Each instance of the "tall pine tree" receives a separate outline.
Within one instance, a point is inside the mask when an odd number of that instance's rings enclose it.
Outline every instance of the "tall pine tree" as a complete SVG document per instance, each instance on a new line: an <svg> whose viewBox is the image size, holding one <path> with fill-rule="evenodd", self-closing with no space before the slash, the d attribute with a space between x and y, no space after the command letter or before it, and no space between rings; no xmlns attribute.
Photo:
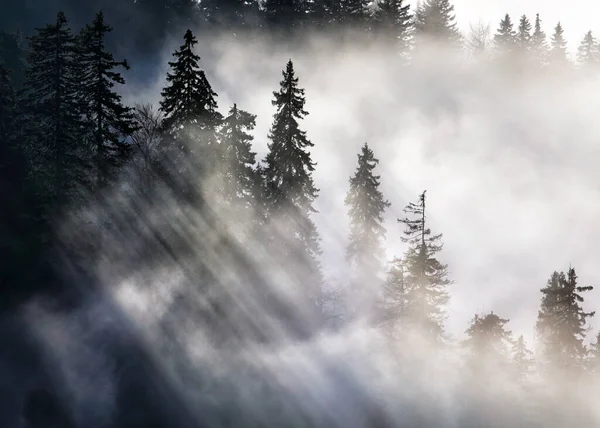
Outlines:
<svg viewBox="0 0 600 428"><path fill-rule="evenodd" d="M532 27L531 23L526 15L522 15L519 21L516 36L516 47L518 51L522 53L526 52L530 49L531 45L532 33Z"/></svg>
<svg viewBox="0 0 600 428"><path fill-rule="evenodd" d="M522 384L526 381L531 374L532 369L534 365L533 352L528 348L523 335L520 335L513 345L511 350L515 376L517 383Z"/></svg>
<svg viewBox="0 0 600 428"><path fill-rule="evenodd" d="M568 371L581 369L586 355L586 349L584 343L587 319L593 316L595 312L585 313L581 305L584 301L582 293L592 290L592 286L579 286L577 282L577 276L574 269L570 268L567 273L561 272L554 272L548 282L546 287L541 290L543 296L536 326L536 330L541 343L542 355L546 363L553 369L560 369Z"/></svg>
<svg viewBox="0 0 600 428"><path fill-rule="evenodd" d="M306 132L300 129L299 123L308 113L305 109L305 90L299 87L292 60L286 64L279 90L273 93L274 97L272 104L277 108L269 135L270 142L264 168L266 207L270 222L269 243L272 253L285 269L287 280L292 292L298 295L298 305L300 310L308 310L315 309L320 297L322 277L319 259L321 252L318 232L311 217L316 211L313 205L319 190L315 187L312 175L315 165L308 150L314 144L306 137Z"/></svg>
<svg viewBox="0 0 600 428"><path fill-rule="evenodd" d="M568 64L567 49L567 44L566 40L564 36L564 31L560 22L555 26L551 39L549 57L549 62L551 66L562 68Z"/></svg>
<svg viewBox="0 0 600 428"><path fill-rule="evenodd" d="M499 27L494 37L494 40L497 51L502 55L511 54L515 49L517 41L516 37L517 37L510 15L506 14L504 18L500 22Z"/></svg>
<svg viewBox="0 0 600 428"><path fill-rule="evenodd" d="M30 44L28 60L29 65L22 93L22 104L26 113L26 136L31 149L29 153L34 175L40 179L36 182L41 184L40 193L49 209L57 208L63 203L73 199L80 189L79 183L84 174L84 159L87 155L83 142L78 75L77 52L75 40L64 13L58 12L55 24L51 24L37 30L36 34L29 38Z"/></svg>
<svg viewBox="0 0 600 428"><path fill-rule="evenodd" d="M389 41L398 48L400 53L406 53L410 50L412 33L412 15L410 12L410 5L402 0L380 0L377 4L373 18L376 30L381 38Z"/></svg>
<svg viewBox="0 0 600 428"><path fill-rule="evenodd" d="M414 17L415 36L417 41L426 43L432 41L446 44L454 48L460 48L462 44L462 37L458 29L456 21L456 16L454 12L454 5L448 0L425 0L421 5L417 7Z"/></svg>
<svg viewBox="0 0 600 428"><path fill-rule="evenodd" d="M435 256L444 248L441 242L442 234L433 235L428 225L426 215L426 195L424 191L419 197L418 202L408 204L404 211L410 216L397 220L405 225L404 235L401 240L410 245L404 257L404 278L406 303L403 321L408 325L417 329L417 333L422 334L425 340L432 342L439 342L443 337L444 308L449 299L447 287L451 282L447 277L447 265L441 263Z"/></svg>
<svg viewBox="0 0 600 428"><path fill-rule="evenodd" d="M539 13L537 13L534 25L534 30L532 34L531 41L531 53L533 61L540 67L544 66L547 62L548 52L548 47L547 38L545 33L542 28L542 22Z"/></svg>
<svg viewBox="0 0 600 428"><path fill-rule="evenodd" d="M256 153L252 151L252 142L254 137L248 132L253 130L255 126L256 116L239 109L235 103L224 120L219 132L223 166L221 174L223 189L223 197L229 203L240 202L247 206L252 204L258 180L257 172L254 168Z"/></svg>
<svg viewBox="0 0 600 428"><path fill-rule="evenodd" d="M86 25L80 35L80 50L78 58L78 64L82 69L82 98L89 127L89 136L94 148L94 154L96 188L102 188L114 174L115 168L123 164L127 157L130 147L125 141L135 130L135 123L132 109L123 105L121 97L113 88L117 84L122 85L126 82L119 72L114 69L118 67L130 69L126 61L116 61L111 53L106 50L106 36L113 29L104 23L104 15L100 11L91 25Z"/></svg>
<svg viewBox="0 0 600 428"><path fill-rule="evenodd" d="M347 257L350 262L353 273L353 287L355 294L359 295L365 310L372 310L375 303L381 296L380 286L382 281L383 265L385 258L385 250L384 245L386 230L383 225L385 209L391 206L379 189L380 183L380 176L373 173L379 162L371 149L365 142L358 157L358 166L354 175L350 180L350 188L345 199L345 204L348 208L348 212L350 220L350 238L347 250Z"/></svg>
<svg viewBox="0 0 600 428"><path fill-rule="evenodd" d="M161 91L160 111L164 114L163 123L165 152L170 162L163 168L164 174L175 188L180 187L179 192L196 203L202 192L197 185L199 177L207 177L214 173L214 168L218 163L217 129L223 118L217 110L216 94L207 79L205 73L198 65L200 58L194 51L197 40L191 31L187 30L184 36L184 44L172 54L177 59L169 64L171 70L167 75L168 86Z"/></svg>
<svg viewBox="0 0 600 428"><path fill-rule="evenodd" d="M578 66L584 69L593 70L597 68L600 63L600 53L597 41L592 32L593 31L588 31L585 35L578 48L577 56L577 60Z"/></svg>

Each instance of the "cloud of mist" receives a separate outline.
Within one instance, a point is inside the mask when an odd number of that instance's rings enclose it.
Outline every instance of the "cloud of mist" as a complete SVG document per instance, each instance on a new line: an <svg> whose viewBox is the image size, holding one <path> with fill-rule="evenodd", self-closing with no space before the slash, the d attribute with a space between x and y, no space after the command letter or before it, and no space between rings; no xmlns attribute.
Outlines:
<svg viewBox="0 0 600 428"><path fill-rule="evenodd" d="M551 75L541 77L508 75L498 68L433 56L409 69L398 66L390 49L349 42L341 45L316 36L297 46L276 46L264 39L203 39L197 48L223 113L234 103L257 116L255 147L261 159L266 151L266 136L274 112L271 101L287 59L293 58L301 87L306 89L308 116L302 125L315 145L312 154L317 163L315 181L320 190L316 218L324 250L323 264L326 276L344 283L347 267L344 257L348 228L344 198L360 147L367 141L379 159L383 194L393 203L387 214L388 256L402 255L401 228L396 222L406 204L427 188L429 217L434 233L444 233L445 247L439 258L449 265L452 286L447 328L459 338L474 314L491 310L511 319L510 329L531 336L540 297L539 290L553 271L575 266L583 284L600 285L600 276L594 271L600 227L596 225L600 207L596 183L600 176L595 160L600 131L594 116L600 105L598 80ZM230 327L243 335L255 328L286 337L241 277L218 278L224 286L215 293L199 276L199 266L226 273L229 260L221 247L212 244L209 225L164 193L148 205L126 189L111 196L110 215L94 207L66 221L67 239L75 248L90 237L78 225L84 215L117 218L118 227L104 230L101 257L94 261L95 276L106 286L107 300L129 319L163 375L200 420L212 427L244 422L251 426L446 426L506 426L530 410L519 407L523 400L499 375L489 374L489 395L478 396L460 366L461 349L458 345L438 354L414 341L409 349L388 343L380 331L353 324L340 331L326 331L307 342L282 341L273 346L244 345L233 351L213 345L214 339L203 327L216 302L224 302L234 316ZM105 398L96 409L111 409L115 377L107 352L96 346L96 334L118 332L120 324L105 317L113 311L92 303L67 319L32 312L42 342L61 345L49 351L66 385L82 393L73 406L82 413L90 390ZM257 242L248 258L267 273L269 286L287 293L287 282L272 280L280 274ZM164 82L162 74L154 88L136 88L127 94L133 102L155 101ZM174 238L182 243L178 251L166 250L161 241ZM586 308L594 308L600 301L596 290L586 301ZM590 399L583 404L595 420ZM515 411L501 414L500 403ZM163 236L154 235L150 230L164 230Z"/></svg>

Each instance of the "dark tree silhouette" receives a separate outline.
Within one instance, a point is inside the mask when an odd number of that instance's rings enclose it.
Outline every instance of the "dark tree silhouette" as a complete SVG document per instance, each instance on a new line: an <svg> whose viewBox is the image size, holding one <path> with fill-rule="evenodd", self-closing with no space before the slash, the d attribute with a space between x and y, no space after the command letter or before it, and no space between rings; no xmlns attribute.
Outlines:
<svg viewBox="0 0 600 428"><path fill-rule="evenodd" d="M451 282L447 277L447 265L441 263L435 256L444 248L441 242L442 234L433 235L426 220L426 196L424 191L416 203L409 203L405 209L408 217L397 220L405 225L404 235L401 241L408 243L409 247L404 257L404 279L406 300L404 322L416 329L427 340L437 342L443 338L444 308L449 299L447 287Z"/></svg>
<svg viewBox="0 0 600 428"><path fill-rule="evenodd" d="M347 255L353 274L353 283L355 294L359 295L362 305L371 305L371 311L381 292L380 288L385 252L384 246L386 230L383 224L385 211L391 204L384 197L380 190L380 176L373 173L380 160L375 157L371 148L365 142L358 157L358 166L355 173L350 179L350 188L345 199L350 221L350 234Z"/></svg>
<svg viewBox="0 0 600 428"><path fill-rule="evenodd" d="M86 25L82 31L80 37L78 64L82 69L81 74L82 82L81 93L90 141L94 145L95 185L97 189L103 188L114 174L117 168L123 164L127 158L131 146L124 141L135 131L135 123L132 110L123 105L120 94L113 89L116 84L123 85L126 81L114 68L119 67L130 69L126 61L115 61L112 54L105 49L105 43L106 35L112 31L111 27L105 24L103 13L99 12L91 25Z"/></svg>

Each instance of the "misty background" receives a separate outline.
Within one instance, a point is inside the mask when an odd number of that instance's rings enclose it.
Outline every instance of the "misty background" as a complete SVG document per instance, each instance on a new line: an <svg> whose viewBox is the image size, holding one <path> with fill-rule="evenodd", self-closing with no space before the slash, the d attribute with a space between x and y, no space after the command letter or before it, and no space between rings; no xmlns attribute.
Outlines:
<svg viewBox="0 0 600 428"><path fill-rule="evenodd" d="M522 333L533 349L540 294L552 271L576 267L581 285L598 285L600 277L595 270L600 235L597 156L600 130L596 123L600 77L559 71L539 75L518 72L486 62L473 61L466 53L450 61L442 52L407 68L397 63L394 48L351 36L341 40L324 31L278 39L262 31L248 33L218 29L196 17L167 15L142 2L8 2L0 19L0 28L11 34L18 30L31 35L34 28L54 21L57 10L64 10L74 30L91 21L100 8L114 30L108 40L116 59L127 58L132 70L123 73L128 83L119 89L127 106L149 102L158 108L169 62L188 28L198 35L197 53L224 116L233 104L257 116L253 145L259 161L268 153L267 138L275 110L271 102L287 60L293 59L300 87L305 88L307 117L300 124L314 144L310 151L316 166L314 180L319 192L314 219L321 237L323 273L327 284L348 284L350 275L345 257L349 225L344 199L363 143L367 142L380 162L381 192L392 203L385 213L387 259L402 255L408 246L401 242L403 209L426 188L428 197L428 221L434 233L443 233L444 247L438 258L449 266L450 287L445 326L452 337L461 341L473 315L494 312L506 318L516 338ZM155 426L203 420L204 426L225 426L217 403L213 415L205 409L232 392L213 392L208 381L201 396L193 394L196 384L181 385L181 370L197 371L198 381L240 374L235 384L251 385L242 378L247 363L261 376L272 375L305 409L319 407L319 402L334 403L343 417L335 422L341 426L378 426L373 422L360 422L367 412L360 403L376 396L393 420L404 420L391 407L399 387L386 379L393 372L415 391L428 380L390 367L390 357L383 353L380 360L365 351L364 343L374 340L369 330L355 329L344 342L334 335L313 340L310 346L268 352L260 347L226 359L194 327L194 315L169 340L159 322L161 304L167 314L174 293L187 287L180 270L194 265L193 260L169 263L156 270L127 272L126 263L113 268L116 257L104 245L99 253L105 259L88 272L64 272L64 283L76 283L76 297L67 298L68 312L36 297L37 289L9 301L1 327L10 345L2 349L2 425L17 426L26 390L49 383L69 402L77 421L94 420L94 426L111 426L119 404L136 395L140 400L119 424L147 424L150 417L143 414L151 403L169 402L155 412ZM542 5L455 1L457 21L463 34L469 35L478 21L490 24L490 41L503 14L534 16ZM562 23L573 63L584 32L595 28L593 5L582 2L560 10L545 4L542 23L549 36L558 20ZM436 397L445 397L449 416L459 413L456 402L461 390L441 362L428 367L444 379ZM156 215L177 224L192 243L202 241L192 232L190 214L178 211L176 203L165 197L165 211ZM56 229L67 229L70 242L85 241L87 229L67 214L56 221ZM248 412L257 407L251 396L259 392L240 387L242 397L232 401ZM127 251L133 243L108 230L106 241ZM584 310L600 307L598 288L586 293ZM126 190L114 190L114 206L128 207ZM322 384L310 383L297 374L314 369L311 379L325 379ZM587 343L592 342L599 324L591 317ZM349 353L357 360L332 367ZM86 295L87 283L98 283L101 288ZM126 352L118 347L130 341L137 344ZM74 204L69 214L88 210ZM152 387L140 386L152 377ZM367 360L365 373L357 369ZM422 421L409 426L429 426Z"/></svg>

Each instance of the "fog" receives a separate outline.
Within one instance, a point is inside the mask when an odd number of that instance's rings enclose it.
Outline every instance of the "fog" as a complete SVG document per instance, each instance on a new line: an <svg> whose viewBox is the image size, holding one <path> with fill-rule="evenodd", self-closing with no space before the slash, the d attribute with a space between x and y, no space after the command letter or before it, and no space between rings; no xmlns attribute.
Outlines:
<svg viewBox="0 0 600 428"><path fill-rule="evenodd" d="M400 225L396 221L406 204L427 189L428 216L433 233L443 233L445 245L439 259L449 265L451 299L446 327L451 336L461 341L472 315L492 311L510 319L509 328L534 343L533 330L542 288L553 270L566 270L571 264L577 269L581 285L600 285L600 274L595 270L600 236L597 157L600 125L596 118L600 105L600 79L559 72L537 76L514 72L513 68L479 64L462 57L450 60L438 46L410 68L402 67L390 48L353 41L339 42L317 34L301 43L274 44L272 40L239 37L201 38L197 48L223 114L234 103L257 116L255 148L259 159L264 158L274 108L270 103L288 58L294 61L300 86L306 89L308 117L301 126L315 145L311 152L316 163L315 182L320 191L315 219L322 237L324 271L328 284L346 284L348 267L344 258L348 232L347 214L343 203L361 146L367 141L378 159L383 193L392 204L386 215L388 259L404 254ZM88 263L89 275L105 287L72 314L58 316L42 302L32 302L24 313L39 340L80 426L110 425L120 374L110 359L111 345L136 336L162 377L199 426L327 426L332 427L395 426L426 427L505 426L523 418L522 395L499 375L487 372L489 395L478 395L459 365L461 350L455 341L444 351L434 352L415 338L411 343L389 343L378 329L359 324L323 331L306 341L286 341L286 332L266 315L257 315L265 309L242 279L229 272L218 280L227 287L209 298L192 285L199 264L222 276L228 260L221 247L211 247L212 231L203 220L158 191L151 206L137 200L136 192L124 185L112 195L110 208L76 207L60 226L69 248L79 249L91 238L89 224L117 218L118 227L103 229L101 257ZM271 346L246 344L235 351L215 346L204 328L206 301L222 297L235 314L231 327L245 335L248 321L282 339ZM201 254L171 254L156 248L150 261L146 250L159 246L154 235L137 235L145 222L168 227L168 234L182 240L191 248L202 248ZM275 280L277 271L257 241L248 257L268 275L267 285L294 296L293 284ZM127 102L156 102L164 82L165 69L156 71L155 86L127 88ZM584 403L588 427L600 422L590 399ZM586 295L585 310L600 307L598 289ZM164 64L180 43L178 37L165 45ZM205 193L214 195L210 185L203 184Z"/></svg>

